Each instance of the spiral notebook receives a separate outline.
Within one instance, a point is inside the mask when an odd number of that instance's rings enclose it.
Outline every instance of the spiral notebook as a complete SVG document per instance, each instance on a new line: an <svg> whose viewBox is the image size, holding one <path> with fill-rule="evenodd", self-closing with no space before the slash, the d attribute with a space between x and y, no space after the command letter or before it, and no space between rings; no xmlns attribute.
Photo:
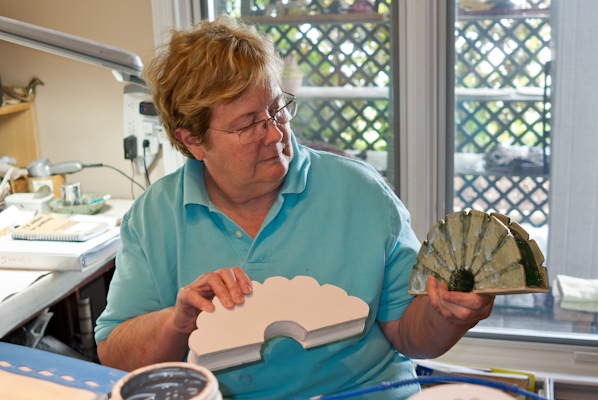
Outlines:
<svg viewBox="0 0 598 400"><path fill-rule="evenodd" d="M32 220L14 229L11 233L13 239L25 240L62 241L76 241L81 242L97 236L107 231L109 227L107 222L83 221L79 221L56 217L43 214L37 214Z"/></svg>

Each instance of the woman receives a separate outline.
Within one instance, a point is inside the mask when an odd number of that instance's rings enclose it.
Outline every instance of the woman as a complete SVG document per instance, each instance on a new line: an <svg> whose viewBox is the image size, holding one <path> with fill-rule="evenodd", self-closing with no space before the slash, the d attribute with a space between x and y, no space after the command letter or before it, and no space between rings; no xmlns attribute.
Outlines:
<svg viewBox="0 0 598 400"><path fill-rule="evenodd" d="M289 126L296 111L294 96L284 92L281 85L282 63L271 40L253 29L224 16L213 22L204 22L190 32L175 32L168 49L151 65L147 74L157 108L172 143L189 158L182 169L156 182L138 199L123 221L116 271L109 291L107 308L98 320L96 331L99 359L106 365L127 370L158 362L184 359L188 350L187 342L200 312L213 310L212 297L217 296L228 309L243 303L244 295L251 294L251 280L262 282L270 276L310 275L321 284L333 284L368 303L371 311L363 334L306 351L291 338L272 338L262 347L263 361L216 372L224 396L269 399L304 397L358 389L414 376L412 358L435 357L449 350L470 327L489 315L494 297L448 292L445 285L437 288L434 278L428 284L428 297L411 298L406 288L420 245L409 225L409 213L375 170L359 161L299 146ZM405 398L419 389L413 386L386 392L374 392L364 399Z"/></svg>

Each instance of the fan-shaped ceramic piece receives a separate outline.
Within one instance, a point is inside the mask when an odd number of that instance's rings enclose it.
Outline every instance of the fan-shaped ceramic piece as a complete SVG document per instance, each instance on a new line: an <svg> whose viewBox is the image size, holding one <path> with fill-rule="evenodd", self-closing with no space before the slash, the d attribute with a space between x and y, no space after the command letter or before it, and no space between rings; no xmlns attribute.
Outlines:
<svg viewBox="0 0 598 400"><path fill-rule="evenodd" d="M190 351L188 361L204 366L213 371L261 359L260 350L265 340L277 335L288 336L296 340L305 348L317 346L356 335L363 331L370 307L362 300L353 296L348 296L345 291L335 286L327 284L320 286L314 278L303 276L297 276L291 280L281 277L272 277L265 280L263 284L253 281L253 293L245 298L245 303L230 310L225 308L216 296L213 300L216 310L210 313L202 312L197 319L197 329L190 335L189 342Z"/></svg>
<svg viewBox="0 0 598 400"><path fill-rule="evenodd" d="M409 293L417 295L426 295L427 276L432 275L440 282L447 282L449 290L490 294L517 294L549 291L548 279L546 268L542 265L544 258L535 241L530 239L526 231L519 225L503 215L495 213L489 215L483 212L470 210L458 212L447 215L444 220L439 221L429 232L421 248L411 274L409 286Z"/></svg>

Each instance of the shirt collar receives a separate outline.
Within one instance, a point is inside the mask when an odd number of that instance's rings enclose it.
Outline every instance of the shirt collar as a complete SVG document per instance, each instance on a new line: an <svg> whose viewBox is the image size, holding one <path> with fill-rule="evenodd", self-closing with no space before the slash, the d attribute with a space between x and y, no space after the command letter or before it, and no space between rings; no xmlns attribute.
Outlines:
<svg viewBox="0 0 598 400"><path fill-rule="evenodd" d="M294 157L290 164L288 172L280 192L282 194L300 193L304 191L306 187L308 174L311 162L310 163L309 152L304 147L299 145L293 132L291 135L291 143L293 150Z"/></svg>
<svg viewBox="0 0 598 400"><path fill-rule="evenodd" d="M182 172L183 184L183 197L184 205L193 204L203 205L209 207L211 202L210 202L205 183L204 176L204 163L196 159L187 158Z"/></svg>
<svg viewBox="0 0 598 400"><path fill-rule="evenodd" d="M183 181L183 195L184 205L193 204L203 205L207 207L211 206L211 202L206 188L204 176L204 163L195 159L188 158L185 162L182 173ZM280 194L295 194L303 192L306 187L308 174L310 166L309 152L304 147L299 145L294 134L291 132L291 142L294 156L281 189Z"/></svg>

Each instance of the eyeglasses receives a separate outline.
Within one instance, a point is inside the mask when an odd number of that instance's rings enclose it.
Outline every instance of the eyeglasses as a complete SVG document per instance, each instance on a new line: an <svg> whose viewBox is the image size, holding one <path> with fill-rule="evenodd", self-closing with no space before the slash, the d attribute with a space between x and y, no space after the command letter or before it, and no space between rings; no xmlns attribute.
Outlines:
<svg viewBox="0 0 598 400"><path fill-rule="evenodd" d="M297 104L295 101L295 95L286 92L282 92L285 94L285 105L273 112L271 117L267 119L261 120L243 128L232 131L228 131L214 128L207 128L217 131L223 132L229 134L237 134L240 144L250 144L261 140L266 134L269 122L272 121L275 123L282 125L287 123L297 114Z"/></svg>

